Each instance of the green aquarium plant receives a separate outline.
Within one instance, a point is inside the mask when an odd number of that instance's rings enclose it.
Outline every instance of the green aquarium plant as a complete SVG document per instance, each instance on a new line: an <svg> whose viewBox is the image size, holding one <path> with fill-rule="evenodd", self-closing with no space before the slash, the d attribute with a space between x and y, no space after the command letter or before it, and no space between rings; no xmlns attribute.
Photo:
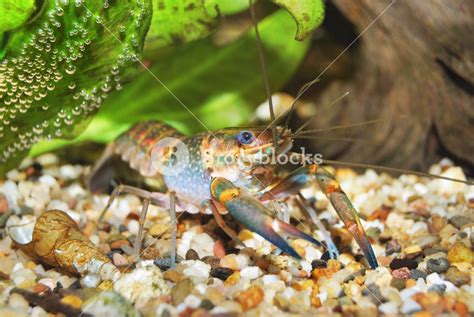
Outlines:
<svg viewBox="0 0 474 317"><path fill-rule="evenodd" d="M203 129L203 124L210 128L241 124L249 119L252 109L266 98L258 63L256 39L252 28L230 43L218 46L211 35L226 16L248 10L249 1L206 0L152 0L98 1L76 0L11 1L4 0L0 7L0 175L17 165L27 153L35 155L70 144L84 141L109 142L136 121L154 119L166 121L191 134ZM260 32L267 60L272 89L276 91L283 86L295 71L309 47L309 41L302 40L323 21L324 11L323 0L274 0L282 9L274 11L260 21Z"/></svg>

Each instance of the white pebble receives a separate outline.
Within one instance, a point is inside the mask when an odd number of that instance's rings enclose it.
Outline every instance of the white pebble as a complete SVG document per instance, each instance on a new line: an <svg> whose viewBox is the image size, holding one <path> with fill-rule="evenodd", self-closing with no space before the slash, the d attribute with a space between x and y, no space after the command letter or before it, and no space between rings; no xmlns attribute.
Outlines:
<svg viewBox="0 0 474 317"><path fill-rule="evenodd" d="M300 262L302 269L308 273L311 273L312 271L312 266L310 261L304 261L304 260Z"/></svg>
<svg viewBox="0 0 474 317"><path fill-rule="evenodd" d="M235 259L237 262L238 268L241 270L248 266L249 264L249 259L247 255L242 254L238 254L235 258Z"/></svg>
<svg viewBox="0 0 474 317"><path fill-rule="evenodd" d="M50 153L48 153L37 157L36 160L38 163L44 166L53 165L58 164L59 160L58 156L54 154Z"/></svg>
<svg viewBox="0 0 474 317"><path fill-rule="evenodd" d="M419 233L417 234L426 232L427 234L428 228L427 223L419 221L415 223L414 224L407 232L408 234L413 235L418 232Z"/></svg>
<svg viewBox="0 0 474 317"><path fill-rule="evenodd" d="M189 248L193 249L197 252L200 257L211 256L213 256L214 240L206 233L200 233L195 235L191 241L190 246Z"/></svg>
<svg viewBox="0 0 474 317"><path fill-rule="evenodd" d="M180 263L186 264L190 264L192 265L183 270L183 274L187 276L192 276L197 277L208 278L211 267L210 265L198 260L194 261L195 260L192 260L188 261L184 261ZM184 262L189 262L187 263L182 263Z"/></svg>
<svg viewBox="0 0 474 317"><path fill-rule="evenodd" d="M334 280L323 277L319 279L318 283L320 287L320 291L326 293L329 298L337 298L339 295L342 289L339 282L338 282Z"/></svg>
<svg viewBox="0 0 474 317"><path fill-rule="evenodd" d="M81 171L81 170L71 165L64 165L60 167L60 174L63 179L68 180L74 179L78 178Z"/></svg>
<svg viewBox="0 0 474 317"><path fill-rule="evenodd" d="M169 293L169 288L164 280L160 269L153 265L144 267L138 268L129 273L122 274L120 278L114 283L114 291L118 292L128 300L133 303L137 301L144 303L148 302L152 298L156 298L165 294Z"/></svg>
<svg viewBox="0 0 474 317"><path fill-rule="evenodd" d="M49 278L43 278L38 281L39 284L42 284L46 286L51 290L53 290L55 288L56 284L54 280L55 279Z"/></svg>
<svg viewBox="0 0 474 317"><path fill-rule="evenodd" d="M88 274L81 279L81 285L86 288L94 288L98 286L101 281L100 277L96 274Z"/></svg>
<svg viewBox="0 0 474 317"><path fill-rule="evenodd" d="M100 244L100 239L97 235L93 234L95 235L91 235L89 238L92 243L97 246Z"/></svg>
<svg viewBox="0 0 474 317"><path fill-rule="evenodd" d="M44 309L39 306L35 306L37 307L33 307L30 314L31 317L46 317L50 315L44 310Z"/></svg>
<svg viewBox="0 0 474 317"><path fill-rule="evenodd" d="M10 279L17 285L18 285L26 281L30 281L33 280L33 282L36 278L36 275L29 269L19 269L15 271L10 275Z"/></svg>
<svg viewBox="0 0 474 317"><path fill-rule="evenodd" d="M194 308L198 308L201 302L201 299L196 296L192 294L189 294L184 300L184 302L186 305L187 306L196 309Z"/></svg>
<svg viewBox="0 0 474 317"><path fill-rule="evenodd" d="M375 270L371 270L366 273L365 281L365 285L369 285L373 283L377 285L382 288L387 287L389 287L393 277L388 268L381 266L380 266Z"/></svg>
<svg viewBox="0 0 474 317"><path fill-rule="evenodd" d="M79 197L83 197L87 195L86 190L78 184L76 183L74 183L66 188L65 190L69 197L75 198Z"/></svg>
<svg viewBox="0 0 474 317"><path fill-rule="evenodd" d="M29 305L28 301L21 296L21 295L14 293L15 294L11 294L8 301L8 306L15 309L23 310L28 309Z"/></svg>
<svg viewBox="0 0 474 317"><path fill-rule="evenodd" d="M262 280L265 285L271 283L275 282L280 281L280 277L277 275L271 274L267 274L262 277Z"/></svg>
<svg viewBox="0 0 474 317"><path fill-rule="evenodd" d="M127 225L127 228L131 235L132 234L138 234L139 229L140 225L138 221L133 219L129 221Z"/></svg>
<svg viewBox="0 0 474 317"><path fill-rule="evenodd" d="M403 304L401 308L401 312L404 314L410 314L418 311L421 310L421 307L417 302L410 298L409 298L403 302Z"/></svg>
<svg viewBox="0 0 474 317"><path fill-rule="evenodd" d="M322 252L319 250L310 245L309 244L306 248L305 246L305 256L306 260L310 262L316 259L320 259L322 255Z"/></svg>
<svg viewBox="0 0 474 317"><path fill-rule="evenodd" d="M255 266L249 266L240 271L240 276L244 278L255 279L259 277L262 273L259 267Z"/></svg>

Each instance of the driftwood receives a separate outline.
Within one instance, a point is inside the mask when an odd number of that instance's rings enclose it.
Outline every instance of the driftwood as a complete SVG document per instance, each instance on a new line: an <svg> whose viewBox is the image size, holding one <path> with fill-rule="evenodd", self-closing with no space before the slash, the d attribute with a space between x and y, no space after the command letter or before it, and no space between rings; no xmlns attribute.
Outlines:
<svg viewBox="0 0 474 317"><path fill-rule="evenodd" d="M318 134L330 138L314 140L314 147L326 157L355 162L374 163L398 167L424 169L444 156L450 156L471 169L474 163L474 1L452 0L398 0L386 12L359 40L354 51L350 52L356 66L347 79L327 79L328 84L316 100L316 104L321 106L310 128L330 127L375 119L381 119L378 123L344 130ZM362 32L391 1L387 0L333 0L333 4L355 27L357 33ZM328 105L347 91L351 93L337 105ZM340 141L329 139L336 137L353 137L359 141Z"/></svg>

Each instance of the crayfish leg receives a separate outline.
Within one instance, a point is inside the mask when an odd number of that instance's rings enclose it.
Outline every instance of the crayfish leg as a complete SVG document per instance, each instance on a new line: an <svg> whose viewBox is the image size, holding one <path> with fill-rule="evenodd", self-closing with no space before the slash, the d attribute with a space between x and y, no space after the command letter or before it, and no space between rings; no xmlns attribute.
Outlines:
<svg viewBox="0 0 474 317"><path fill-rule="evenodd" d="M272 243L284 252L300 260L301 256L289 245L287 241L280 236L276 230L280 230L286 233L306 240L318 246L322 245L321 243L309 235L299 230L293 226L270 216L271 211L256 199L253 197L244 193L230 181L224 178L214 178L211 182L211 193L212 199L217 201L220 204L237 220L243 225Z"/></svg>
<svg viewBox="0 0 474 317"><path fill-rule="evenodd" d="M335 177L325 169L315 164L299 167L282 180L272 186L261 195L260 201L266 202L274 197L278 199L282 199L297 193L302 189L309 186L315 180L320 188L329 200L344 224L346 229L350 231L360 248L362 252L367 259L371 268L375 269L378 265L377 261L369 240L361 223L358 214L356 210L347 196L341 188ZM305 208L312 218L311 209ZM329 238L328 245L331 243Z"/></svg>
<svg viewBox="0 0 474 317"><path fill-rule="evenodd" d="M340 218L343 222L346 229L350 231L368 262L372 269L378 268L378 263L370 242L360 221L358 213L345 193L341 188L335 177L325 169L314 164L313 168L316 181L321 189L329 200Z"/></svg>
<svg viewBox="0 0 474 317"><path fill-rule="evenodd" d="M297 196L297 200L301 208L305 210L312 220L316 225L322 234L324 238L325 243L326 243L329 254L332 259L337 259L339 255L339 252L334 242L331 237L330 233L326 229L318 217L316 211L310 203L305 199L300 192Z"/></svg>
<svg viewBox="0 0 474 317"><path fill-rule="evenodd" d="M152 192L131 186L120 184L114 190L110 196L108 201L101 213L98 219L98 223L102 223L105 214L117 197L121 194L125 193L135 195L143 199L142 209L140 213L139 224L139 230L134 245L133 254L132 258L136 261L139 260L144 232L144 226L148 210L150 203L162 207L169 207L170 211L172 234L172 243L171 254L172 266L175 262L176 254L176 234L177 230L176 225L176 202L174 194L173 192L168 195L158 192ZM167 200L169 196L169 205Z"/></svg>
<svg viewBox="0 0 474 317"><path fill-rule="evenodd" d="M219 211L219 205L214 201L210 201L209 205L213 213L213 215L217 223L222 230L238 244L240 245L244 245L243 243L238 237L236 233L233 229L226 225L226 224Z"/></svg>

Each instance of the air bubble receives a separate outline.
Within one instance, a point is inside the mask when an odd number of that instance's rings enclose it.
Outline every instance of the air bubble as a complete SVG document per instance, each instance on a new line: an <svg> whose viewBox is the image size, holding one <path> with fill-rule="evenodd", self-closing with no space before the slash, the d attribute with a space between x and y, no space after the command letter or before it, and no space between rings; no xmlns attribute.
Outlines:
<svg viewBox="0 0 474 317"><path fill-rule="evenodd" d="M68 64L65 70L67 74L71 75L75 73L76 69L76 67L72 64Z"/></svg>
<svg viewBox="0 0 474 317"><path fill-rule="evenodd" d="M104 83L101 87L102 91L105 92L109 92L111 88L111 87L108 83Z"/></svg>

